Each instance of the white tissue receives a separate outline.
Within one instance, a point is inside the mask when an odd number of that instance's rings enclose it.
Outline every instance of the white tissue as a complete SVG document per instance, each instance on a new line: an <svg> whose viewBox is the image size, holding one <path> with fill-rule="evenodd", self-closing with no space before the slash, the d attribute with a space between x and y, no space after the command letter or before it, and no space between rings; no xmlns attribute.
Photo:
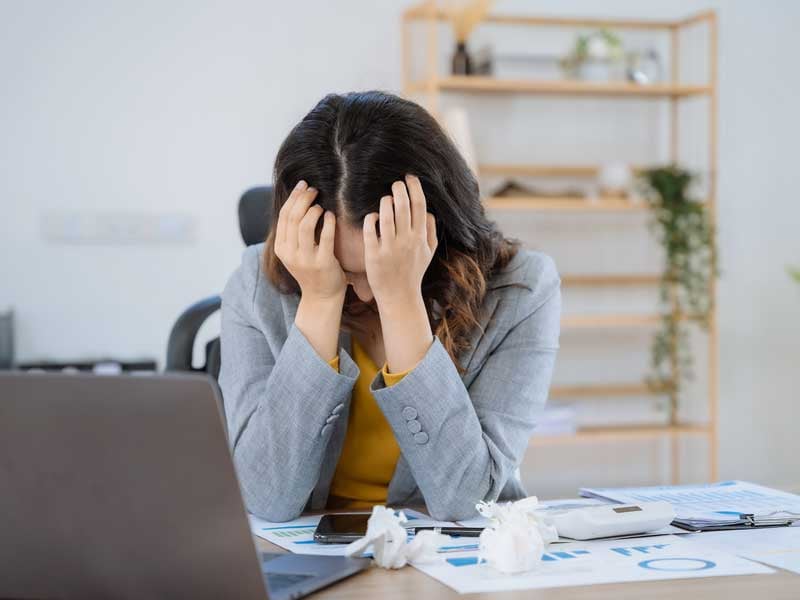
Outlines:
<svg viewBox="0 0 800 600"><path fill-rule="evenodd" d="M381 506L374 506L368 523L365 537L350 543L345 550L346 555L351 556L362 553L372 546L373 559L378 566L389 569L398 569L409 563L416 564L435 562L442 559L437 553L438 548L449 540L449 537L433 531L420 531L409 544L407 531L403 525L408 520L402 510L395 514L394 510Z"/></svg>
<svg viewBox="0 0 800 600"><path fill-rule="evenodd" d="M502 504L481 502L476 507L479 513L490 520L490 524L481 534L479 540L479 554L481 559L500 572L509 574L526 572L535 569L541 561L546 545L557 539L557 533L554 527L546 522L544 516L538 513L538 499L533 496L518 501Z"/></svg>

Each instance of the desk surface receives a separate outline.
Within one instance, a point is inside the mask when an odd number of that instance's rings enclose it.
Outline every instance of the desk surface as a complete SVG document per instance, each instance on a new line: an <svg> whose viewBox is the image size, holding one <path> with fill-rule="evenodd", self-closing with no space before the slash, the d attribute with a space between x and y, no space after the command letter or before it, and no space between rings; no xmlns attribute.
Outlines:
<svg viewBox="0 0 800 600"><path fill-rule="evenodd" d="M543 599L597 600L640 599L657 599L694 598L728 600L800 600L800 575L776 569L776 573L771 575L755 575L609 584L469 595L468 598ZM462 598L455 591L412 567L408 567L394 571L373 567L368 570L313 595L313 599L326 600L338 599L361 600L413 598L417 600ZM258 549L265 552L286 552L285 550L263 539L255 537Z"/></svg>

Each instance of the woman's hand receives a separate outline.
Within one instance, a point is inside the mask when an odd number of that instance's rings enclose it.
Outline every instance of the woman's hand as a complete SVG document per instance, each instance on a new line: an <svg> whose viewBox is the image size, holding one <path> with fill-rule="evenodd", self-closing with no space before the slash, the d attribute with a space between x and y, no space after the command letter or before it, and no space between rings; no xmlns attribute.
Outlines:
<svg viewBox="0 0 800 600"><path fill-rule="evenodd" d="M311 205L318 191L301 180L296 186L280 210L276 228L275 245L275 253L300 286L302 298L325 300L344 298L346 287L346 277L334 253L335 215L329 211L324 211L320 205ZM325 212L319 243L315 243L315 232L318 221Z"/></svg>
<svg viewBox="0 0 800 600"><path fill-rule="evenodd" d="M433 337L421 291L422 279L433 257L437 244L435 221L432 215L426 212L426 202L419 178L407 174L405 183L398 181L392 185L393 196L381 198L380 213L369 213L364 220L365 263L368 281L375 297L380 317L388 370L393 373L410 370L422 359L431 345ZM380 238L376 231L376 222L380 223Z"/></svg>
<svg viewBox="0 0 800 600"><path fill-rule="evenodd" d="M318 192L313 188L308 188L304 181L300 181L280 210L275 235L275 253L298 283L301 289L301 297L295 318L295 325L303 334L321 358L331 361L337 354L339 331L346 288L346 277L334 253L335 216L331 211L325 212L319 243L315 243L315 229L323 210L319 205L310 206Z"/></svg>
<svg viewBox="0 0 800 600"><path fill-rule="evenodd" d="M384 196L380 202L380 213L369 213L364 220L365 261L367 278L378 305L408 304L421 296L421 282L436 249L437 241L434 216L426 212L426 201L419 179L412 175L406 175L406 183L397 180L392 186L393 196ZM380 222L380 238L377 234L376 225Z"/></svg>

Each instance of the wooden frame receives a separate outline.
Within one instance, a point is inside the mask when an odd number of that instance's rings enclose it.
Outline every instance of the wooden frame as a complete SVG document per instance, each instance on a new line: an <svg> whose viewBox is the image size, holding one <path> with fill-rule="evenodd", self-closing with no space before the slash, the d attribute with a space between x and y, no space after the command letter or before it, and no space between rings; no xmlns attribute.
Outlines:
<svg viewBox="0 0 800 600"><path fill-rule="evenodd" d="M559 97L593 97L597 98L666 101L670 103L669 152L671 162L678 162L680 136L679 105L684 99L700 97L708 99L708 195L705 201L712 225L716 227L718 86L717 63L717 16L713 10L676 20L649 20L491 14L484 19L487 23L515 26L648 30L668 34L670 50L670 78L668 82L643 86L625 82L608 82L508 80L482 76L445 76L438 72L438 26L448 18L436 0L426 0L407 9L402 18L403 93L408 96L422 95L429 111L439 119L439 100L442 94L526 94ZM679 443L684 435L704 435L708 442L710 480L718 477L718 330L716 310L716 284L711 280L712 309L708 329L708 422L704 424L678 423L675 387L668 382L657 390L643 383L553 386L550 396L581 398L664 396L669 398L671 410L668 424L585 429L573 435L534 438L533 446L594 441L618 442L630 440L669 439L672 482L677 483L680 478ZM643 204L617 198L511 197L492 197L483 199L487 208L494 211L538 211L566 213L641 213L648 208ZM708 81L702 84L689 84L681 82L680 41L682 31L695 26L706 26L708 31ZM479 173L484 176L505 175L551 177L596 177L597 165L489 164L479 165ZM660 314L616 314L612 315L571 315L563 317L562 326L568 328L652 327L660 322ZM563 277L564 286L656 286L661 276L648 274L586 274ZM425 24L426 47L424 79L413 79L411 64L411 24L421 21ZM672 365L677 362L674 348Z"/></svg>

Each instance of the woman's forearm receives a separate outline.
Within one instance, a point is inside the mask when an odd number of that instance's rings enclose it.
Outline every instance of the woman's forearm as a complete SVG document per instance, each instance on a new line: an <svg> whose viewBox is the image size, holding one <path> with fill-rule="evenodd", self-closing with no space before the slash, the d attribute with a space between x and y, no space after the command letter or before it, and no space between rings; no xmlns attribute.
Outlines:
<svg viewBox="0 0 800 600"><path fill-rule="evenodd" d="M363 227L366 273L374 294L380 316L387 366L391 374L412 369L423 357L432 344L433 337L421 291L421 283L434 255L437 245L435 218L427 212L425 198L419 179L413 175L406 175L405 182L395 181L392 185L393 195L381 197L379 213L369 213L364 218ZM376 231L380 224L380 237Z"/></svg>
<svg viewBox="0 0 800 600"><path fill-rule="evenodd" d="M430 347L433 340L433 336L424 302L420 292L407 299L398 297L386 302L378 303L387 366L390 373L395 373L407 371L415 367L419 361L423 358Z"/></svg>
<svg viewBox="0 0 800 600"><path fill-rule="evenodd" d="M302 332L319 356L324 360L329 361L337 356L339 335L344 299L344 294L339 297L320 299L302 295L295 318L295 326Z"/></svg>

